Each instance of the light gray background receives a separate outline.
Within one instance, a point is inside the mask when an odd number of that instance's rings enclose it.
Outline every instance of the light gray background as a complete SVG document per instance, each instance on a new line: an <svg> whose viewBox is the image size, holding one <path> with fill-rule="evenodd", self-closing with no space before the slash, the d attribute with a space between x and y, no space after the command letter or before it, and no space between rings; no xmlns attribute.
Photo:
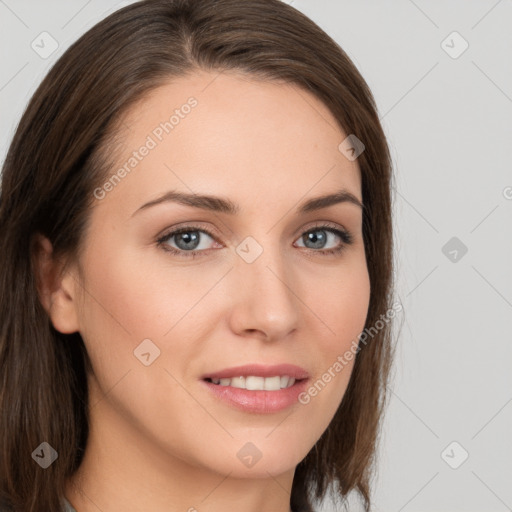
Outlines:
<svg viewBox="0 0 512 512"><path fill-rule="evenodd" d="M394 379L390 385L391 398L379 451L379 471L373 494L376 512L512 511L512 371L512 338L510 331L512 312L512 23L512 1L470 0L435 2L404 0L382 1L293 0L288 2L309 16L340 44L356 64L373 90L395 163L395 204L397 295L404 307ZM3 162L12 135L26 103L51 65L74 40L119 4L115 1L0 0L1 100L0 155ZM51 56L44 60L30 46L43 30L49 32L60 46ZM325 502L323 511L335 510L335 505ZM461 465L465 451L469 456ZM360 510L355 504L349 510Z"/></svg>

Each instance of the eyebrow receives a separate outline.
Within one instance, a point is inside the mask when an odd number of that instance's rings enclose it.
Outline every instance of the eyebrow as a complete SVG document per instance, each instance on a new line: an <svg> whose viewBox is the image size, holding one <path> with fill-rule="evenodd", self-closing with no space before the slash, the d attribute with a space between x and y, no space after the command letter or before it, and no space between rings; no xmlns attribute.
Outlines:
<svg viewBox="0 0 512 512"><path fill-rule="evenodd" d="M232 201L226 198L208 195L191 194L179 191L172 190L167 192L158 198L144 204L135 211L132 216L141 211L165 202L174 202L188 206L205 210L235 215L240 212L240 206ZM297 212L302 214L322 209L340 203L350 203L364 209L363 203L353 194L346 190L342 189L334 193L320 196L310 199L300 204L297 208Z"/></svg>

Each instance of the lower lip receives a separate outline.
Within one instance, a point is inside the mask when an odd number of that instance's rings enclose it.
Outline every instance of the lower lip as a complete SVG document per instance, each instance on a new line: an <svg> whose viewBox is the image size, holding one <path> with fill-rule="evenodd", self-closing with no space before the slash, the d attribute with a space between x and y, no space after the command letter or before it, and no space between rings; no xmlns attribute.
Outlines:
<svg viewBox="0 0 512 512"><path fill-rule="evenodd" d="M273 391L261 390L249 390L215 384L204 380L202 382L216 397L242 411L247 412L263 414L274 413L285 409L299 402L298 397L305 389L307 385L308 379L296 381L291 387Z"/></svg>

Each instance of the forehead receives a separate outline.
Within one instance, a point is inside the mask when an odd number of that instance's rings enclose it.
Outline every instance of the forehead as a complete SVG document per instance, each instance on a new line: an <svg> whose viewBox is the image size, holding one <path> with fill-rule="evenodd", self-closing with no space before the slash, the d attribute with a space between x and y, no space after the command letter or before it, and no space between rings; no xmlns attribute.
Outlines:
<svg viewBox="0 0 512 512"><path fill-rule="evenodd" d="M219 194L255 201L255 199L282 200L284 195L295 199L344 187L360 198L360 175L357 162L348 160L337 148L346 136L339 128L336 119L325 105L311 94L295 85L264 81L240 73L196 72L161 85L127 111L121 120L113 172L122 167L127 171L111 197L123 190L124 201L135 203L159 195L167 188L179 188L188 192Z"/></svg>

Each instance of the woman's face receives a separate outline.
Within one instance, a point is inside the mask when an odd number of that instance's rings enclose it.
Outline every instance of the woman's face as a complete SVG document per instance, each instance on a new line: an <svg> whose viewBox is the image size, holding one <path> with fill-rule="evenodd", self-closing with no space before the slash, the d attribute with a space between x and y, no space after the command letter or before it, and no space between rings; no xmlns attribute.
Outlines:
<svg viewBox="0 0 512 512"><path fill-rule="evenodd" d="M346 391L354 361L343 357L364 327L369 304L370 286L362 234L362 208L353 202L342 200L320 208L300 209L310 199L345 191L362 201L358 161L347 159L338 147L345 138L329 110L312 95L294 86L257 81L237 73L196 73L159 88L129 112L120 128L114 165L103 187L97 188L84 250L80 255L84 290L75 282L77 330L82 334L95 374L89 376L92 436L97 432L112 433L102 448L120 453L122 447L131 446L121 457L171 468L176 463L235 477L263 477L292 472L327 428ZM208 384L203 378L243 365L259 365L233 374L256 377L244 380L247 387L260 389L240 390L241 379ZM292 368L265 368L285 364L298 366L308 378L285 391L273 389L285 385ZM152 202L169 193L212 197ZM332 229L349 232L352 243ZM179 228L187 231L173 236L171 232ZM225 203L236 207L231 213Z"/></svg>

